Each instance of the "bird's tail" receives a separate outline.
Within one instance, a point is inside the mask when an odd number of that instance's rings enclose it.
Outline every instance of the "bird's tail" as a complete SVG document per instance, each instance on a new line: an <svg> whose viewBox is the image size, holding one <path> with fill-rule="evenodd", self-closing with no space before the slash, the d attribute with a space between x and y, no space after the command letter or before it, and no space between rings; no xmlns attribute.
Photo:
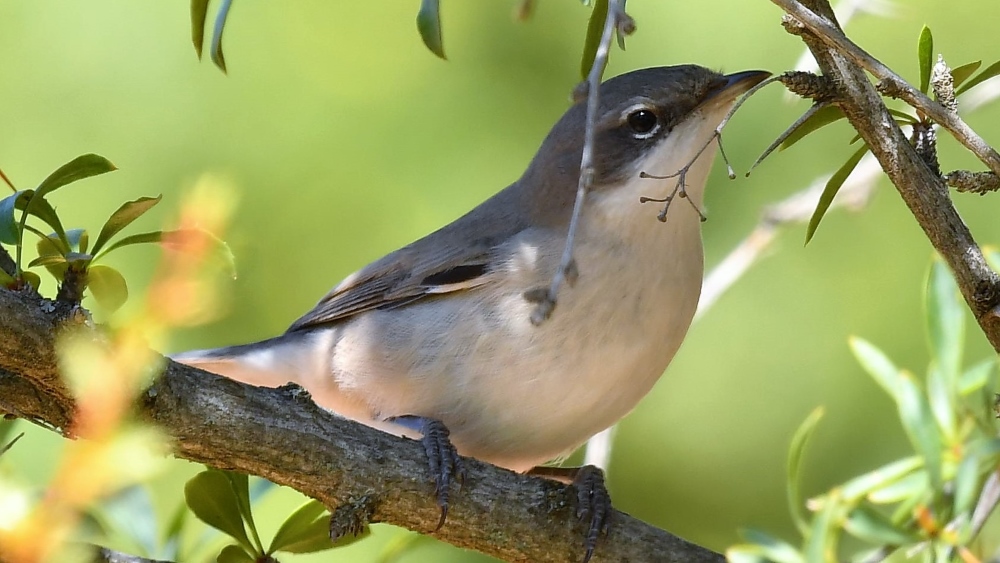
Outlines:
<svg viewBox="0 0 1000 563"><path fill-rule="evenodd" d="M309 390L322 405L321 396L335 391L335 385L330 369L330 351L321 332L306 333L289 333L256 343L205 350L190 351L169 356L175 361L255 386L276 387L289 383L295 383Z"/></svg>

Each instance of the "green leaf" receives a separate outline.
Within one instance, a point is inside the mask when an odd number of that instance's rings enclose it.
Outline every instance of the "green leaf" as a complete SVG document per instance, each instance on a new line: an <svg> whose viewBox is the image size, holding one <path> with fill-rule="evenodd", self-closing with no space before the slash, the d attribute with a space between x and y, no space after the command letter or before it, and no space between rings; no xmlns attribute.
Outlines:
<svg viewBox="0 0 1000 563"><path fill-rule="evenodd" d="M260 540L256 527L252 512L249 491L249 479L247 474L230 471L223 472L229 481L232 489L237 498L239 511L243 519L251 533L253 541L258 553L263 552L263 545Z"/></svg>
<svg viewBox="0 0 1000 563"><path fill-rule="evenodd" d="M926 94L928 92L931 70L933 63L933 39L931 31L929 27L924 25L921 31L918 42L918 55L920 75L920 91Z"/></svg>
<svg viewBox="0 0 1000 563"><path fill-rule="evenodd" d="M214 24L211 48L211 58L213 63L225 73L227 70L223 52L222 41L223 33L231 6L233 0L221 0Z"/></svg>
<svg viewBox="0 0 1000 563"><path fill-rule="evenodd" d="M168 521L167 526L163 529L163 533L161 539L161 543L169 549L171 549L176 553L179 549L179 545L181 541L181 536L189 511L184 501L178 503ZM170 559L179 559L175 556Z"/></svg>
<svg viewBox="0 0 1000 563"><path fill-rule="evenodd" d="M440 58L447 60L443 48L439 0L422 0L421 4L416 20L418 31L425 46L434 54Z"/></svg>
<svg viewBox="0 0 1000 563"><path fill-rule="evenodd" d="M128 290L126 281L123 275L115 269L109 266L101 264L96 264L88 267L88 287L92 295L101 307L108 312L113 312L120 308L128 299Z"/></svg>
<svg viewBox="0 0 1000 563"><path fill-rule="evenodd" d="M898 405L901 422L916 452L924 457L925 465L932 487L939 490L942 479L942 443L940 433L930 408L928 400L911 374L904 371L899 379L900 383Z"/></svg>
<svg viewBox="0 0 1000 563"><path fill-rule="evenodd" d="M190 8L191 14L192 36L192 41L198 57L200 59L202 55L204 38L204 31L207 15L209 0L191 0L191 4Z"/></svg>
<svg viewBox="0 0 1000 563"><path fill-rule="evenodd" d="M834 105L828 105L817 110L812 116L800 123L789 133L779 146L779 150L784 150L790 147L806 136L823 127L846 117L840 108Z"/></svg>
<svg viewBox="0 0 1000 563"><path fill-rule="evenodd" d="M39 184L29 205L30 207L35 200L42 199L50 193L61 187L86 178L116 170L115 166L105 158L95 154L85 154L62 166L46 178Z"/></svg>
<svg viewBox="0 0 1000 563"><path fill-rule="evenodd" d="M995 358L990 358L966 370L960 377L958 386L959 392L962 396L967 396L985 387L989 381L991 375L996 373L997 362Z"/></svg>
<svg viewBox="0 0 1000 563"><path fill-rule="evenodd" d="M97 257L98 259L119 248L136 244L155 243L160 243L163 239L165 234L177 232L178 231L152 231L154 232L141 233L124 237L118 240L103 250Z"/></svg>
<svg viewBox="0 0 1000 563"><path fill-rule="evenodd" d="M966 64L951 70L951 74L954 88L959 88L963 82L969 78L982 65L982 60L969 63Z"/></svg>
<svg viewBox="0 0 1000 563"><path fill-rule="evenodd" d="M216 563L255 563L256 557L246 552L242 547L235 545L227 545L216 558Z"/></svg>
<svg viewBox="0 0 1000 563"><path fill-rule="evenodd" d="M866 505L862 505L851 511L843 523L844 529L850 534L862 540L870 543L896 546L901 545L907 545L921 540L920 536L898 528L883 514Z"/></svg>
<svg viewBox="0 0 1000 563"><path fill-rule="evenodd" d="M900 371L883 352L867 341L858 337L850 337L849 345L856 359L861 365L890 396L894 401L899 402L901 376Z"/></svg>
<svg viewBox="0 0 1000 563"><path fill-rule="evenodd" d="M904 124L912 124L918 122L918 119L914 116L907 113L903 111L897 110L891 108L887 108L888 112L893 116L897 118L898 121ZM860 138L860 135L857 136Z"/></svg>
<svg viewBox="0 0 1000 563"><path fill-rule="evenodd" d="M958 287L949 269L939 257L933 261L927 280L925 308L928 332L930 340L932 357L938 364L949 385L949 390L954 391L961 368L965 326L964 307L960 300Z"/></svg>
<svg viewBox="0 0 1000 563"><path fill-rule="evenodd" d="M582 80L587 80L595 62L598 49L601 40L609 9L607 0L595 0L591 16L589 20L581 62L581 72ZM604 69L600 69L602 74Z"/></svg>
<svg viewBox="0 0 1000 563"><path fill-rule="evenodd" d="M805 449L818 423L824 415L824 410L821 406L812 411L795 432L790 445L787 461L787 494L790 510L794 520L801 533L805 534L808 529L808 520L802 512L803 503L800 495L801 472Z"/></svg>
<svg viewBox="0 0 1000 563"><path fill-rule="evenodd" d="M802 554L793 546L762 531L751 529L740 530L740 535L745 541L760 547L760 554L765 556L766 560L775 563L802 563L803 559Z"/></svg>
<svg viewBox="0 0 1000 563"><path fill-rule="evenodd" d="M0 200L0 242L10 245L15 245L19 243L21 239L20 234L19 219L16 215L15 210L23 207L30 199L33 194L33 190L20 190Z"/></svg>
<svg viewBox="0 0 1000 563"><path fill-rule="evenodd" d="M149 210L161 201L162 195L154 198L148 197L141 197L135 200L124 203L110 217L104 225L94 245L93 252L97 254L111 238Z"/></svg>
<svg viewBox="0 0 1000 563"><path fill-rule="evenodd" d="M239 501L230 483L229 479L223 472L209 469L198 474L188 481L185 486L185 499L188 506L200 520L235 539L246 553L256 553L246 533L239 506Z"/></svg>
<svg viewBox="0 0 1000 563"><path fill-rule="evenodd" d="M836 563L837 545L839 538L839 528L838 524L844 511L838 490L834 489L823 498L823 507L813 518L812 525L807 534L804 552L805 560L811 563Z"/></svg>
<svg viewBox="0 0 1000 563"><path fill-rule="evenodd" d="M853 478L842 486L842 495L846 503L851 504L856 503L873 491L890 486L910 475L915 471L923 466L923 459L918 456L912 456L885 465L866 474Z"/></svg>
<svg viewBox="0 0 1000 563"><path fill-rule="evenodd" d="M310 500L287 517L275 534L271 542L268 553L282 550L287 546L300 542L311 526L326 510L323 504L315 500ZM325 535L329 536L328 529Z"/></svg>
<svg viewBox="0 0 1000 563"><path fill-rule="evenodd" d="M818 228L819 224L832 202L837 193L869 148L866 144L849 157L849 158L833 175L827 183L821 196L818 204L808 224L805 243L808 244Z"/></svg>
<svg viewBox="0 0 1000 563"><path fill-rule="evenodd" d="M965 452L965 456L959 465L954 481L954 511L956 515L972 511L981 491L980 484L984 473L995 468L999 461L997 457L1000 452L1000 438L993 437L979 440L967 447Z"/></svg>
<svg viewBox="0 0 1000 563"><path fill-rule="evenodd" d="M956 384L950 386L948 379L936 363L932 361L927 377L927 394L931 411L941 432L950 444L959 441L956 416L957 396Z"/></svg>
<svg viewBox="0 0 1000 563"><path fill-rule="evenodd" d="M28 265L29 268L33 268L39 266L51 266L59 264L65 265L68 262L64 256L57 254L50 254L48 255L40 256L31 261Z"/></svg>
<svg viewBox="0 0 1000 563"><path fill-rule="evenodd" d="M887 504L896 503L908 499L919 499L922 493L927 492L929 485L929 479L926 471L921 470L909 474L880 488L873 490L867 495L867 499L871 502L877 504Z"/></svg>
<svg viewBox="0 0 1000 563"><path fill-rule="evenodd" d="M962 86L956 90L956 96L960 95L983 82L1000 74L1000 61L997 61L988 67L979 74L966 82Z"/></svg>

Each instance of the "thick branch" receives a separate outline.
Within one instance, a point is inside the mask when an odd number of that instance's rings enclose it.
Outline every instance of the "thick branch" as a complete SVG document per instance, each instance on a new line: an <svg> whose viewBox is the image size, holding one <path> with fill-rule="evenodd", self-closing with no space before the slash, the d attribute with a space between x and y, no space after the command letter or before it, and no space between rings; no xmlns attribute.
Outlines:
<svg viewBox="0 0 1000 563"><path fill-rule="evenodd" d="M274 389L253 387L175 363L168 363L164 374L136 401L138 415L157 424L171 437L176 455L216 467L254 474L291 487L332 507L355 505L371 511L372 521L389 523L430 534L440 517L422 448L417 442L399 438L336 417L314 405L303 390L293 387ZM517 474L469 459L467 480L453 499L446 525L433 535L444 541L512 561L578 561L582 556L583 531L575 516L575 491L552 481ZM74 405L57 372L53 344L58 325L49 303L32 293L0 292L0 410L56 427L69 428ZM609 536L600 543L593 561L723 562L722 557L616 511Z"/></svg>
<svg viewBox="0 0 1000 563"><path fill-rule="evenodd" d="M798 19L807 28L798 30L826 76L834 80L841 88L841 98L838 103L851 123L871 149L934 247L951 267L963 295L988 340L996 350L1000 352L1000 277L990 269L970 232L953 206L943 179L932 172L916 153L881 101L881 97L867 77L864 70L849 56L839 50L846 39L831 40L826 34L844 35L836 25L832 10L826 0L771 0L788 11L806 18L804 10L809 13L808 20L825 19L826 25L818 28ZM992 156L988 163L993 169Z"/></svg>

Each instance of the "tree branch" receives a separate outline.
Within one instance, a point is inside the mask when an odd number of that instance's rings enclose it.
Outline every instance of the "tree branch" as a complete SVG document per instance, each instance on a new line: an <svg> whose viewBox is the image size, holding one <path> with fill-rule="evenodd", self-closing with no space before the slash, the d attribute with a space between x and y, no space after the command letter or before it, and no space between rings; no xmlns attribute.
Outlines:
<svg viewBox="0 0 1000 563"><path fill-rule="evenodd" d="M840 88L840 98L837 102L852 125L868 145L932 244L952 269L964 298L993 348L1000 352L1000 277L989 268L978 245L952 204L947 187L942 178L932 172L916 153L883 104L879 93L853 58L840 49L853 50L835 22L835 18L827 0L771 0L796 18L788 27L790 32L800 35L817 60L824 75L832 79ZM940 105L929 100L915 99L919 109L936 120L939 115L946 120L941 124L962 121L949 111L942 115ZM989 151L973 150L993 169L1000 160L993 157L996 153L991 147ZM816 25L816 21L822 21L825 25Z"/></svg>
<svg viewBox="0 0 1000 563"><path fill-rule="evenodd" d="M370 513L370 522L384 522L431 534L440 514L427 473L425 454L418 442L399 438L337 417L316 406L300 388L291 386L274 389L253 387L169 361L163 374L137 399L136 415L156 424L169 435L177 456L219 468L254 474L295 489L336 509L339 517L352 519L351 511ZM583 530L575 515L576 493L571 487L543 479L521 475L470 459L467 478L452 504L446 526L432 535L444 541L511 561L567 562L581 560ZM73 400L57 372L54 342L61 323L50 302L30 292L0 291L0 409L53 428L72 429ZM722 556L616 511L609 536L600 542L593 561L723 562Z"/></svg>

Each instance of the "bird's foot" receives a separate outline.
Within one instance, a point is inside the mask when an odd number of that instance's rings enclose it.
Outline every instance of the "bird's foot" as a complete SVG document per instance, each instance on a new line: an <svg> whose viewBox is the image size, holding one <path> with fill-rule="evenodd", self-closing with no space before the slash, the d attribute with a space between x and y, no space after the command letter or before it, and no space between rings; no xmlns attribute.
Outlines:
<svg viewBox="0 0 1000 563"><path fill-rule="evenodd" d="M451 486L453 482L457 482L460 487L466 476L466 470L463 461L449 438L450 433L446 426L439 420L415 416L394 417L391 421L420 432L422 436L421 441L427 456L429 470L435 485L435 494L438 505L441 509L441 515L435 531L439 530L444 524L448 514Z"/></svg>
<svg viewBox="0 0 1000 563"><path fill-rule="evenodd" d="M577 499L576 516L586 528L583 545L585 552L583 563L588 563L595 551L600 535L607 535L610 526L613 509L609 493L605 485L604 472L596 466L587 465L582 467L565 468L557 467L536 467L529 471L530 474L574 485L577 491Z"/></svg>

